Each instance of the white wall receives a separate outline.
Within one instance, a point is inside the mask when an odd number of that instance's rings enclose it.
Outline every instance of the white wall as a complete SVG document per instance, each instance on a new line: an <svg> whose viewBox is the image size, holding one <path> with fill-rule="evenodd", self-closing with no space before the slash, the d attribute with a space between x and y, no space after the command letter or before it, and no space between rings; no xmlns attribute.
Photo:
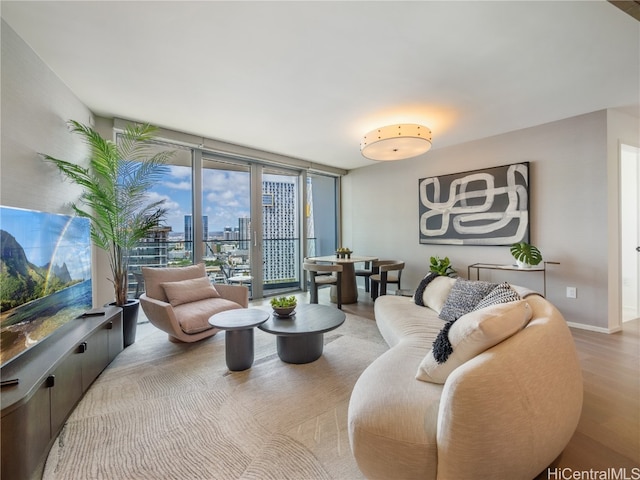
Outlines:
<svg viewBox="0 0 640 480"><path fill-rule="evenodd" d="M609 326L611 330L620 330L622 321L622 274L621 235L620 220L621 216L620 199L621 172L620 167L621 145L623 144L640 147L640 119L624 111L609 110L607 121L608 128L607 143L608 172L607 179L608 201L608 227L609 241L608 245L609 283Z"/></svg>
<svg viewBox="0 0 640 480"><path fill-rule="evenodd" d="M67 130L66 120L73 119L86 123L92 122L91 113L78 99L3 20L1 30L1 81L2 85L1 98L0 205L57 213L71 214L69 203L76 199L81 190L71 184L62 182L62 178L55 167L43 161L38 152L73 161L82 162L87 152L86 147ZM94 287L94 304L100 305L99 301ZM94 285L96 280L96 271L94 267Z"/></svg>
<svg viewBox="0 0 640 480"><path fill-rule="evenodd" d="M540 248L545 260L561 262L560 266L550 266L547 275L547 298L561 310L567 320L605 331L609 328L608 251L608 147L607 110L589 114L437 150L437 137L433 138L436 148L417 158L398 162L381 163L352 171L343 180L343 244L360 254L404 260L403 288L415 288L428 269L429 256L448 256L461 276L467 277L467 266L476 262L495 263L513 263L508 247L422 245L418 243L418 180L425 177L522 162L530 161L531 242ZM501 275L484 273L482 278L497 281L503 279L538 289L542 289L542 279L536 273L518 273L506 278ZM577 299L566 299L566 286L577 287Z"/></svg>

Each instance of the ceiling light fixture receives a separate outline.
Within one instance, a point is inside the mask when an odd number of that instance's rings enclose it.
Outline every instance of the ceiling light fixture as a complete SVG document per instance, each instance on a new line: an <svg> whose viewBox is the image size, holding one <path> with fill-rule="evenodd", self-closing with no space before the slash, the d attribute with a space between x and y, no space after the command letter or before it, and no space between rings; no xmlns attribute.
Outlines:
<svg viewBox="0 0 640 480"><path fill-rule="evenodd" d="M371 160L392 161L416 157L426 152L431 148L432 140L431 130L427 127L415 124L397 124L381 127L371 131L364 136L361 142L360 148L363 156Z"/></svg>

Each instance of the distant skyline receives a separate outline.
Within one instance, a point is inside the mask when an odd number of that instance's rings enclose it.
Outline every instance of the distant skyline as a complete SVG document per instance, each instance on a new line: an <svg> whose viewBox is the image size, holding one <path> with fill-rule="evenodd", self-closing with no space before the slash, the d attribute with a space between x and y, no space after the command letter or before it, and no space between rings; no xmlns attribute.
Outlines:
<svg viewBox="0 0 640 480"><path fill-rule="evenodd" d="M203 203L202 214L208 217L208 229L210 233L223 231L225 227L237 227L239 218L250 217L250 173L225 170L203 169ZM184 233L184 215L192 215L192 176L190 167L171 165L166 179L154 187L149 192L150 199L154 201L164 199L168 213L163 224L171 227L173 233ZM280 175L263 175L264 180L285 181L293 182L298 177L292 177Z"/></svg>

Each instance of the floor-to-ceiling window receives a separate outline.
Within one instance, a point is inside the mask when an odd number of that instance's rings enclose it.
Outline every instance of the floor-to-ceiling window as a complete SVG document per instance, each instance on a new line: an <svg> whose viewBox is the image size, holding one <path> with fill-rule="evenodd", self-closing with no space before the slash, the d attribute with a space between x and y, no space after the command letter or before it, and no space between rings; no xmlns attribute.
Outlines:
<svg viewBox="0 0 640 480"><path fill-rule="evenodd" d="M202 192L201 196L202 212L201 221L204 244L202 256L209 278L215 283L230 283L245 284L252 288L253 278L251 259L251 175L249 165L243 162L231 162L205 156L202 160Z"/></svg>
<svg viewBox="0 0 640 480"><path fill-rule="evenodd" d="M262 237L263 279L264 294L282 293L288 290L296 290L300 288L301 282L301 234L302 228L300 211L301 207L300 172L269 168L265 168L262 173L261 185Z"/></svg>
<svg viewBox="0 0 640 480"><path fill-rule="evenodd" d="M131 252L130 273L130 292L132 296L144 291L140 272L142 266L172 267L204 262L211 282L246 284L253 299L302 288L301 266L303 256L329 254L336 249L338 235L338 177L307 172L294 166L278 166L255 159L219 154L198 147L158 143L157 149L171 149L175 151L164 179L149 191L150 200L164 200L168 213L161 224Z"/></svg>
<svg viewBox="0 0 640 480"><path fill-rule="evenodd" d="M164 144L156 144L156 150L173 150L174 154L163 179L154 186L149 192L149 201L164 200L164 207L168 212L161 225L156 228L130 252L129 263L129 296L137 296L144 291L140 274L142 266L160 267L188 265L192 263L193 254L192 221L192 198L193 192L192 169L192 150L188 148Z"/></svg>
<svg viewBox="0 0 640 480"><path fill-rule="evenodd" d="M319 256L330 255L334 253L338 245L339 234L338 227L338 178L333 176L314 174L310 174L307 178L307 197L306 206L308 249L307 256Z"/></svg>

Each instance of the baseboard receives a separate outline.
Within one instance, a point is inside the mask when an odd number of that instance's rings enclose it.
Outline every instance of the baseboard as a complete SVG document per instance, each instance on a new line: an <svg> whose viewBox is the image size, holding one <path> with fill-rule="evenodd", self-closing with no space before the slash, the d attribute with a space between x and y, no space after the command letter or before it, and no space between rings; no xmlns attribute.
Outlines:
<svg viewBox="0 0 640 480"><path fill-rule="evenodd" d="M595 326L572 322L567 322L567 324L570 328L574 328L602 333L607 334L611 334L616 333L622 330L622 327L617 327L612 329L603 327L599 327Z"/></svg>

